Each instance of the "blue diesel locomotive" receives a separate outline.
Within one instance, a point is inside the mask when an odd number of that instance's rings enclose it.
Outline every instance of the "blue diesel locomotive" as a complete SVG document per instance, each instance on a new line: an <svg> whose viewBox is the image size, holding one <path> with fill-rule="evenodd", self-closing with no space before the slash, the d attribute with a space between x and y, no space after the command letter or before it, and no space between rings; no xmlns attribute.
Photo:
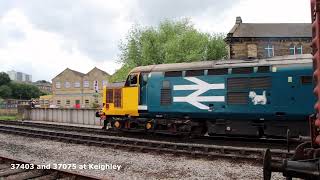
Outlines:
<svg viewBox="0 0 320 180"><path fill-rule="evenodd" d="M313 88L312 81L312 62L311 55L306 55L281 56L268 59L252 60L233 60L207 61L188 63L166 64L145 66L134 68L129 74L126 82L121 86L109 86L104 88L103 107L100 115L105 121L105 127L109 124L112 128L126 130L142 130L152 132L195 135L233 135L266 136L287 136L288 131L291 137L308 135L308 116L313 113L313 106L315 99L311 92Z"/></svg>

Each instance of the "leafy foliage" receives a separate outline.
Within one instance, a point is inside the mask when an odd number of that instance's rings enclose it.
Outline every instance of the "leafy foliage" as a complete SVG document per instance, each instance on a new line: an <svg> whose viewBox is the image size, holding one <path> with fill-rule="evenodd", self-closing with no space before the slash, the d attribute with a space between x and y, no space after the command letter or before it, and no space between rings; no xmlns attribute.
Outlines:
<svg viewBox="0 0 320 180"><path fill-rule="evenodd" d="M118 82L123 81L125 80L127 76L129 71L133 68L135 67L133 66L131 66L126 64L124 65L112 75L109 79L110 82Z"/></svg>
<svg viewBox="0 0 320 180"><path fill-rule="evenodd" d="M8 84L11 80L10 81L9 75L4 72L0 72L0 86Z"/></svg>
<svg viewBox="0 0 320 180"><path fill-rule="evenodd" d="M11 88L7 85L3 85L1 86L0 87L0 96L3 98L10 98L12 94L12 92Z"/></svg>
<svg viewBox="0 0 320 180"><path fill-rule="evenodd" d="M227 54L226 45L222 38L225 37L221 34L209 34L200 32L193 27L189 20L186 19L181 21L168 21L161 22L157 28L151 27L147 27L143 28L137 25L132 28L128 35L125 43L120 44L121 55L120 53L120 62L124 65L111 77L111 81L123 81L131 69L135 67L153 64L172 63L188 62L210 60L215 60L224 58Z"/></svg>
<svg viewBox="0 0 320 180"><path fill-rule="evenodd" d="M6 99L5 98L21 99L25 99L38 98L39 96L44 94L36 86L29 84L19 83L11 81L8 75L7 74L2 72L1 74L0 72L0 98Z"/></svg>
<svg viewBox="0 0 320 180"><path fill-rule="evenodd" d="M37 98L41 95L42 95L41 91L36 86L28 84L12 82L8 85L11 87L12 91L12 97L16 99L26 99Z"/></svg>

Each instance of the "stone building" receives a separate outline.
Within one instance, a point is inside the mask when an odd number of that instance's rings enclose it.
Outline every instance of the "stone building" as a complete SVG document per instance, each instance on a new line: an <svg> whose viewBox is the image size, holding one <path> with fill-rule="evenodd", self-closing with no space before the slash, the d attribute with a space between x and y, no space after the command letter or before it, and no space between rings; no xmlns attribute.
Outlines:
<svg viewBox="0 0 320 180"><path fill-rule="evenodd" d="M44 80L41 80L34 82L33 85L37 86L41 91L47 93L47 94L51 94L52 90L52 84L49 82Z"/></svg>
<svg viewBox="0 0 320 180"><path fill-rule="evenodd" d="M266 58L274 56L290 55L299 54L306 54L311 53L311 38L312 34L311 29L311 23L243 23L241 17L237 17L235 24L228 34L225 40L228 45L229 55L230 59L241 59L262 58Z"/></svg>
<svg viewBox="0 0 320 180"><path fill-rule="evenodd" d="M52 95L53 95L52 99L53 103L56 107L69 108L81 107L82 108L91 108L102 104L101 99L103 86L107 84L107 79L110 75L104 71L101 70L95 67L90 71L88 73L84 74L80 72L72 70L68 68L62 72L52 79Z"/></svg>

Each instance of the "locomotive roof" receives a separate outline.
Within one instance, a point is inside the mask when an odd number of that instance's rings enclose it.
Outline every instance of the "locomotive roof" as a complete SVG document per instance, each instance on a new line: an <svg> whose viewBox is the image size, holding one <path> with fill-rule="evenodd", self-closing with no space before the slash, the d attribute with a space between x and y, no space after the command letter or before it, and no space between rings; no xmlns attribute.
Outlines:
<svg viewBox="0 0 320 180"><path fill-rule="evenodd" d="M132 69L130 73L137 72L154 72L177 71L189 70L206 69L215 69L224 68L243 67L264 66L275 65L284 66L289 65L293 65L312 64L312 54L302 54L299 55L278 56L266 59L261 59L239 60L221 60L207 61L203 61L187 63L183 63L163 64L156 65L140 66Z"/></svg>

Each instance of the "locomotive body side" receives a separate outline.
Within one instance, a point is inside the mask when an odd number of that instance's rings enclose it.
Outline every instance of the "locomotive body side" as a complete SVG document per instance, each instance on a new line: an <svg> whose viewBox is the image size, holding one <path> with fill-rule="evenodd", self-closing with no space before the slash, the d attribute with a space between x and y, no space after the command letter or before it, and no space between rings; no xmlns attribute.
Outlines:
<svg viewBox="0 0 320 180"><path fill-rule="evenodd" d="M167 76L165 72L152 72L149 76L147 89L148 111L152 117L170 118L195 119L199 121L207 121L208 128L212 129L212 133L233 134L244 134L249 133L248 130L252 129L250 134L258 134L261 127L266 134L273 134L275 130L280 135L284 135L287 129L291 129L293 134L307 135L307 123L305 123L312 109L311 105L315 100L313 95L301 96L312 89L311 78L311 63L304 66L297 66L293 65L279 66L245 67L247 70L252 67L252 72L243 74L233 73L234 69L230 68L224 70L225 74L215 75L209 74L210 70L204 70L203 74L199 76L195 76L187 75L188 71ZM264 69L260 72L259 68ZM280 128L284 130L276 130Z"/></svg>
<svg viewBox="0 0 320 180"><path fill-rule="evenodd" d="M125 84L121 87L107 87L105 91L103 111L112 127L119 129L132 130L138 128L149 131L162 131L176 133L197 133L202 135L206 133L210 135L219 134L247 135L262 136L266 135L277 136L286 136L289 129L291 136L307 135L308 125L306 120L312 109L309 105L314 103L315 99L312 95L301 95L312 90L311 75L312 67L310 55L299 55L301 56L277 57L272 59L243 61L212 61L189 63L154 65L143 67L137 67L131 71ZM129 92L128 89L135 90Z"/></svg>

